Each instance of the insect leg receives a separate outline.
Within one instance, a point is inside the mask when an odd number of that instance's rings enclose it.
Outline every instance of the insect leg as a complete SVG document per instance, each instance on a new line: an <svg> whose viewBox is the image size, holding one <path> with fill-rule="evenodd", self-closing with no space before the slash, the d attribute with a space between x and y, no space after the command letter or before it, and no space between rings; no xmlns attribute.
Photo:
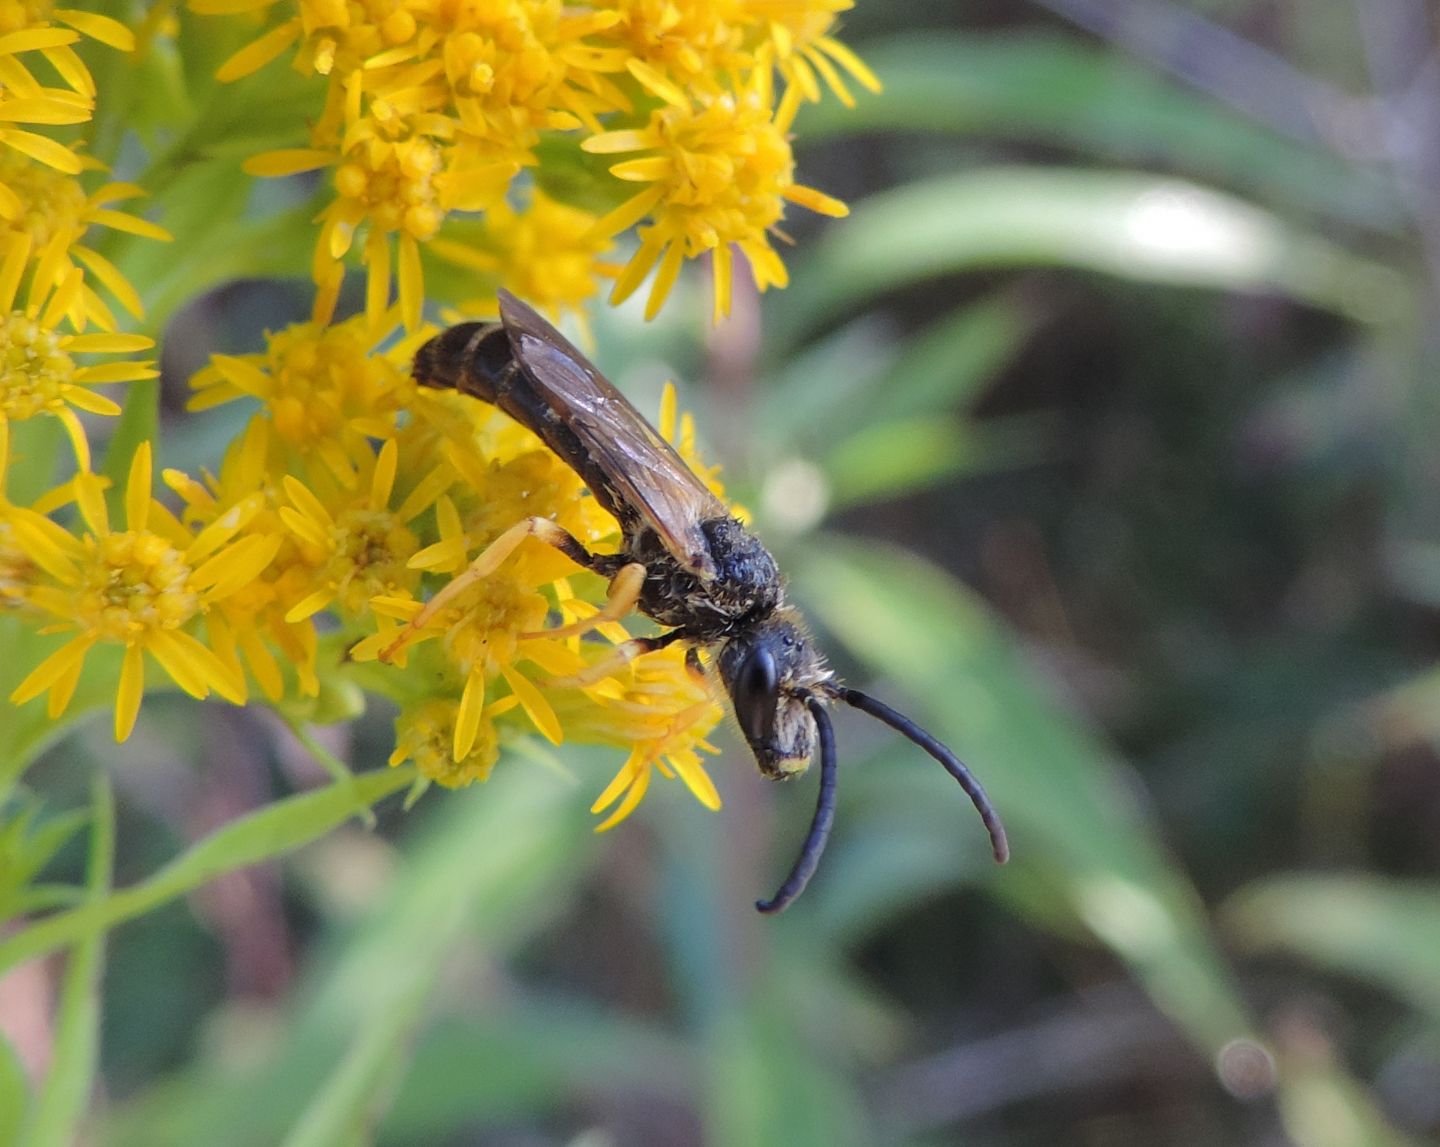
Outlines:
<svg viewBox="0 0 1440 1147"><path fill-rule="evenodd" d="M806 840L792 870L772 899L757 901L756 908L763 914L774 914L782 911L802 893L818 866L834 821L838 772L838 763L832 724L821 700L813 696L806 702L818 728L820 740L820 777L817 807Z"/></svg>
<svg viewBox="0 0 1440 1147"><path fill-rule="evenodd" d="M388 661L415 638L419 631L466 590L495 571L519 546L527 537L535 537L553 546L581 565L591 569L604 560L588 552L582 544L564 529L548 518L531 517L522 520L499 535L476 557L474 561L429 599L396 639L379 654L381 661Z"/></svg>
<svg viewBox="0 0 1440 1147"><path fill-rule="evenodd" d="M692 645L686 649L685 666L692 678L703 684L706 680L706 670L700 658L697 646Z"/></svg>
<svg viewBox="0 0 1440 1147"><path fill-rule="evenodd" d="M521 638L560 638L580 635L591 631L606 623L619 621L633 611L639 599L647 572L646 567L639 563L629 563L621 568L610 582L605 606L594 615L571 624L539 631L521 634Z"/></svg>
<svg viewBox="0 0 1440 1147"><path fill-rule="evenodd" d="M576 674L548 679L547 684L562 687L582 687L595 684L607 677L613 675L638 657L665 647L684 636L684 632L678 629L653 637L633 638L615 646L606 657Z"/></svg>

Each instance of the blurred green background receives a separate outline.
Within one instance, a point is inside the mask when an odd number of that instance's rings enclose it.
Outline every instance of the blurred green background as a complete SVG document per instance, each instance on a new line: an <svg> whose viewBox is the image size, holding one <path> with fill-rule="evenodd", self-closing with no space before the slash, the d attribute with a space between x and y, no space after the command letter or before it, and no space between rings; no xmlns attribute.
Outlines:
<svg viewBox="0 0 1440 1147"><path fill-rule="evenodd" d="M1010 829L1015 860L996 870L968 801L930 760L876 724L840 714L841 808L829 854L808 894L779 920L753 912L783 874L810 818L814 782L766 785L734 736L713 770L726 806L716 815L665 785L623 829L596 839L586 810L617 758L515 743L488 785L380 807L376 831L349 819L284 863L233 871L233 857L285 833L283 815L236 820L325 778L288 729L264 714L157 697L124 747L95 721L52 750L27 779L46 816L0 840L0 902L29 856L56 882L132 887L105 945L81 928L23 950L0 939L0 1144L14 1133L25 1071L51 1054L80 1095L45 1093L58 1127L85 1103L90 1054L99 1064L82 1141L108 1147L312 1145L664 1145L1419 1144L1440 1138L1440 675L1440 388L1434 380L1440 264L1440 15L1416 0L1309 6L1268 0L1040 0L1034 3L861 0L843 34L887 83L884 95L802 112L801 178L851 203L851 219L821 228L796 218L789 290L738 299L736 319L712 333L700 287L647 327L631 309L597 316L596 359L647 410L671 376L844 675L911 713L958 750L988 786ZM212 349L241 350L309 305L307 287L249 281L178 314L165 340L165 435L171 465L210 463L233 425L183 416L184 379ZM315 734L356 769L375 768L390 751L387 712ZM88 838L55 810L111 802L113 785L113 819ZM230 821L227 862L194 843ZM19 962L71 942L71 960Z"/></svg>

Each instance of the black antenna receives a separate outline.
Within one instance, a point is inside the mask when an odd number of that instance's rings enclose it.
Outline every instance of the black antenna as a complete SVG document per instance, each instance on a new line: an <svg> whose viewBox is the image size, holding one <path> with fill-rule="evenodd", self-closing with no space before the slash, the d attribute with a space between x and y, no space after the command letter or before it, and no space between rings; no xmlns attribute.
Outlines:
<svg viewBox="0 0 1440 1147"><path fill-rule="evenodd" d="M816 722L820 739L820 780L817 807L806 840L791 872L772 899L757 901L756 908L763 914L774 914L782 911L800 895L817 869L834 821L838 770L833 728L823 703L813 695L807 701L807 705Z"/></svg>
<svg viewBox="0 0 1440 1147"><path fill-rule="evenodd" d="M1009 848L1005 830L999 816L978 780L950 749L911 720L877 699L851 688L840 687L837 694L845 702L885 723L922 748L941 764L959 783L970 798L988 831L995 860L1002 864L1008 860Z"/></svg>

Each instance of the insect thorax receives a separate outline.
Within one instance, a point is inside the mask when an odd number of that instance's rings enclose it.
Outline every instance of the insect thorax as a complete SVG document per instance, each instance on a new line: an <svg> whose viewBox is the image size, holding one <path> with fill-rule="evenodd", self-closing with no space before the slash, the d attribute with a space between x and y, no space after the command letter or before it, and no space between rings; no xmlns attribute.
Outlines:
<svg viewBox="0 0 1440 1147"><path fill-rule="evenodd" d="M642 529L629 541L629 556L645 565L649 571L638 602L642 611L663 625L683 628L694 641L715 642L730 634L737 625L774 611L783 601L783 586L776 563L764 545L737 520L725 516L701 523L717 572L715 578L704 581L683 567L650 529Z"/></svg>

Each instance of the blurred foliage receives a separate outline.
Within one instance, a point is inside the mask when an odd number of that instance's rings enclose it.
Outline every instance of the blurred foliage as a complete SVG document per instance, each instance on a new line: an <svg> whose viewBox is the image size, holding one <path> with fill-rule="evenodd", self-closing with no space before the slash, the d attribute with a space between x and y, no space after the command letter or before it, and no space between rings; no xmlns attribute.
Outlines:
<svg viewBox="0 0 1440 1147"><path fill-rule="evenodd" d="M1035 8L867 3L855 10L856 45L888 84L851 113L806 108L810 171L855 204L854 218L799 248L790 289L713 334L702 354L699 294L646 327L629 311L596 316L596 359L645 406L666 374L708 382L686 394L843 673L895 698L970 760L1012 827L1015 862L993 871L961 793L913 748L845 717L840 826L814 888L783 920L753 915L808 816L809 786L764 787L732 746L719 815L656 797L624 830L593 843L583 811L599 774L586 756L513 743L489 784L402 812L388 800L376 832L347 821L409 780L390 771L278 798L316 780L286 730L249 714L208 728L162 707L120 753L8 711L0 736L0 782L47 749L2 809L0 903L21 920L0 939L0 969L54 984L43 1084L0 1038L0 1142L129 1144L1022 1144L1031 1142L1401 1144L1440 1136L1440 802L1433 673L1437 568L1435 329L1435 37L1310 25L1252 0L1146 8L1176 39L1168 56L1112 27L1113 43ZM223 161L275 133L263 117L205 130L234 144L199 156L171 140L162 192L194 217L174 229L211 250L202 281L168 278L163 251L116 244L184 359L284 320L286 299L257 287L173 314L200 290L273 271L277 247L306 244L300 212L248 212L242 235L207 228L204 206L246 193ZM1232 70L1329 95L1308 134L1289 133L1185 80ZM358 767L383 759L383 723L366 715L332 745ZM111 454L122 459L153 417L182 426L154 397L133 403ZM186 62L157 56L131 90L137 106L162 97ZM178 1021L162 1024L142 1007L160 981ZM185 896L186 910L126 923ZM1414 153L1385 149L1403 127Z"/></svg>

